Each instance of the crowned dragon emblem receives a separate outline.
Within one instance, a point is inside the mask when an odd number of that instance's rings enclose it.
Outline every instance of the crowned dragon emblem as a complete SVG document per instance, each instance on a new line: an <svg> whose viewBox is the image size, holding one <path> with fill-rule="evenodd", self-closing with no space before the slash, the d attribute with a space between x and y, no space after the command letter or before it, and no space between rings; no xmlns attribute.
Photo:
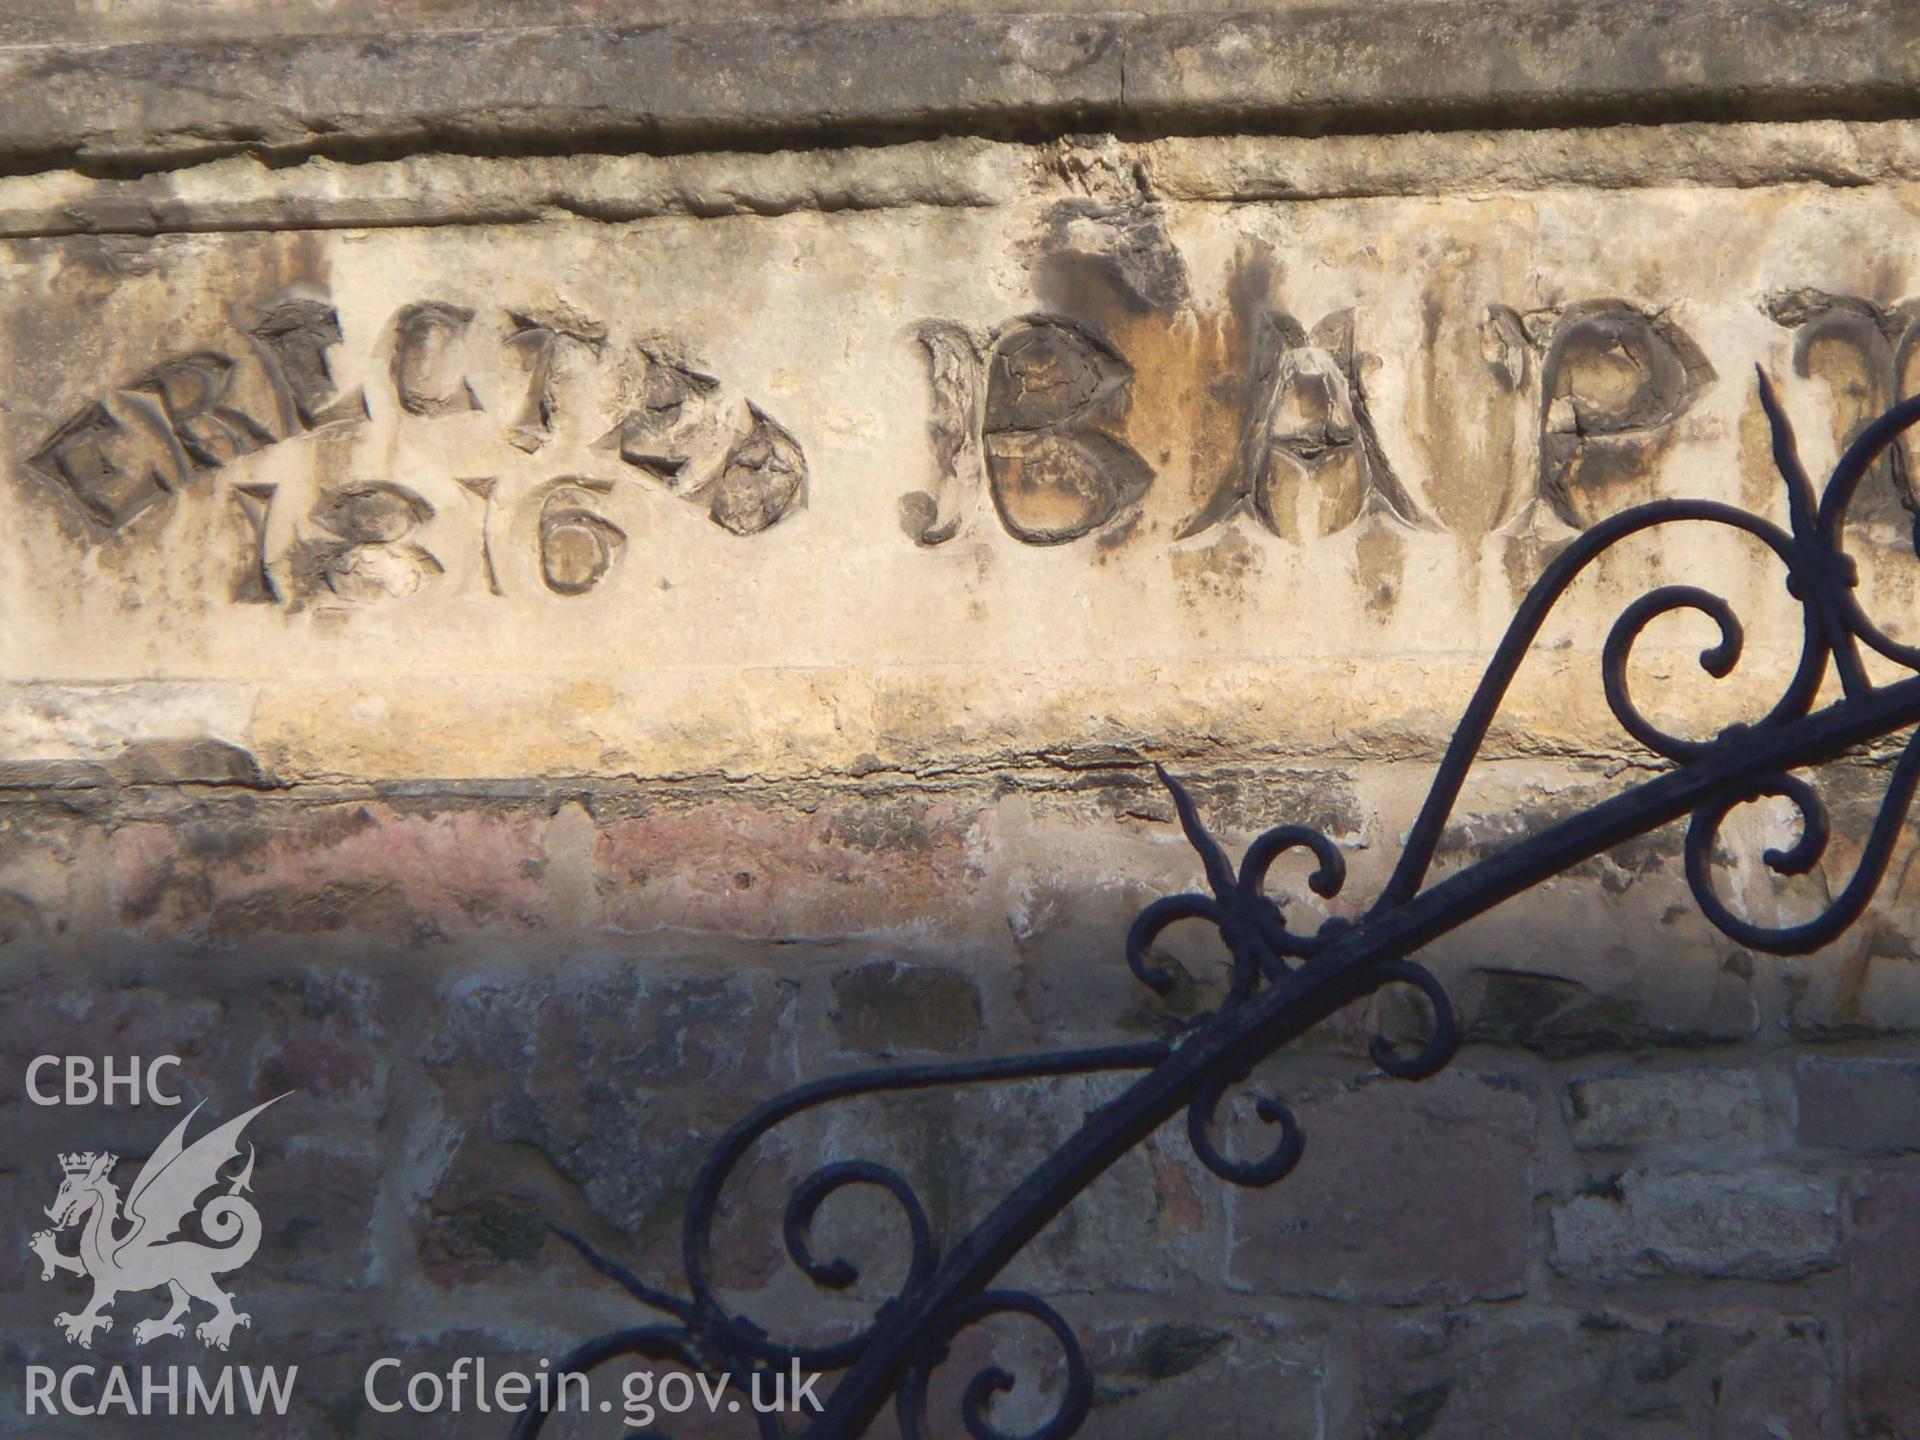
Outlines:
<svg viewBox="0 0 1920 1440"><path fill-rule="evenodd" d="M56 1315L55 1323L69 1341L91 1349L95 1330L110 1331L114 1320L105 1312L120 1293L166 1288L170 1305L164 1316L138 1321L133 1332L140 1345L162 1336L184 1337L183 1319L195 1299L213 1307L214 1314L196 1326L195 1336L208 1346L226 1350L235 1326L250 1326L250 1315L235 1310L232 1297L214 1278L241 1268L256 1254L261 1234L260 1214L246 1196L254 1167L252 1144L238 1174L223 1177L219 1171L239 1154L239 1137L249 1122L284 1095L265 1102L186 1145L186 1131L201 1106L188 1113L145 1162L123 1201L111 1178L119 1156L91 1151L59 1156L64 1178L54 1201L45 1211L54 1227L33 1234L28 1247L42 1261L44 1281L61 1272L85 1275L94 1282L94 1293L84 1311ZM213 1244L176 1237L202 1195L223 1182L227 1188L197 1209L197 1227ZM70 1255L57 1249L58 1232L80 1226L78 1251Z"/></svg>

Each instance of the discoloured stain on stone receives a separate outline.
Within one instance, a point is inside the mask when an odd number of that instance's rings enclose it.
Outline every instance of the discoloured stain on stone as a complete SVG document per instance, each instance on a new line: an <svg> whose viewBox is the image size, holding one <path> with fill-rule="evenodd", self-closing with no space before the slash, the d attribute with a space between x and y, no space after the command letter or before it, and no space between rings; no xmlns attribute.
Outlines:
<svg viewBox="0 0 1920 1440"><path fill-rule="evenodd" d="M967 833L939 802L894 801L879 819L864 807L845 804L807 814L761 803L703 805L610 822L601 828L594 843L597 890L609 924L631 933L671 927L767 937L856 933L909 924L939 931L966 909L974 882Z"/></svg>
<svg viewBox="0 0 1920 1440"><path fill-rule="evenodd" d="M877 962L837 974L833 980L835 1030L843 1050L867 1055L919 1050L950 1052L971 1048L980 1036L982 1025L980 996L972 980L955 970Z"/></svg>

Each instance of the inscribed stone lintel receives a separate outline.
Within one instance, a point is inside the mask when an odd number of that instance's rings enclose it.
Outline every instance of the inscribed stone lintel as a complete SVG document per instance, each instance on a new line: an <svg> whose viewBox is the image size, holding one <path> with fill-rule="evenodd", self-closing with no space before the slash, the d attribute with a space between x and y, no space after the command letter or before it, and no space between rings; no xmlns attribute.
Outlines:
<svg viewBox="0 0 1920 1440"><path fill-rule="evenodd" d="M18 238L3 243L5 360L17 380L1 425L8 680L86 711L84 753L169 724L155 694L204 696L214 732L294 774L795 772L1205 736L1295 753L1438 735L1526 585L1563 540L1610 512L1664 494L1779 504L1752 379L1757 364L1780 383L1816 471L1866 418L1912 387L1920 322L1910 180L1851 189L1582 187L1235 204L1168 199L1109 142L1079 170L956 207L896 195L871 209L732 215ZM1650 540L1636 563L1729 586L1761 635L1791 605L1767 559L1732 540ZM1887 595L1908 582L1909 457L1885 461L1861 505L1864 584ZM1516 712L1541 743L1591 751L1576 674L1548 650ZM1566 634L1595 646L1611 616L1606 575L1570 601ZM975 174L1028 166L1023 147L969 146ZM8 755L47 755L48 735L21 721L0 737ZM1684 656L1700 639L1679 619L1648 644ZM1356 655L1377 660L1367 695L1343 679ZM1766 688L1764 654L1729 684Z"/></svg>

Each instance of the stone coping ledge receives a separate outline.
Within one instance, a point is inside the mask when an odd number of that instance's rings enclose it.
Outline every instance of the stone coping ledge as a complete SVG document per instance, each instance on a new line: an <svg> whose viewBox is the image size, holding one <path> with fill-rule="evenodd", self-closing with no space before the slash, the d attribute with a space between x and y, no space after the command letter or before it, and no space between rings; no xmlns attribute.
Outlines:
<svg viewBox="0 0 1920 1440"><path fill-rule="evenodd" d="M1734 189L1795 184L1845 188L1920 180L1920 122L1823 120L1506 131L1413 132L1389 136L1181 136L1129 143L1086 133L1034 145L961 137L826 150L522 157L431 154L356 163L315 156L290 164L242 154L123 179L64 170L0 177L0 238L531 224L570 219L616 224L665 217L712 218L932 208L986 208L1057 199L1089 165L1132 175L1142 200L1230 204L1670 186Z"/></svg>
<svg viewBox="0 0 1920 1440"><path fill-rule="evenodd" d="M1129 136L1246 131L1281 134L1663 123L1685 121L1903 118L1920 112L1920 8L1894 0L1498 0L1394 6L1351 1L1275 11L727 19L719 23L612 24L16 46L0 51L0 168L15 173L80 166L113 173L167 168L236 152L363 159L433 150L500 153L780 148L969 134L1030 139L1094 128Z"/></svg>

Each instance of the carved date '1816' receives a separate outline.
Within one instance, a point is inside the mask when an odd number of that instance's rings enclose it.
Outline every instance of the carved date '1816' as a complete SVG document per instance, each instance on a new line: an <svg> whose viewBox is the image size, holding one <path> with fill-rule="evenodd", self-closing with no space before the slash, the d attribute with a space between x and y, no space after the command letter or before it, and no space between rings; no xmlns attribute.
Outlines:
<svg viewBox="0 0 1920 1440"><path fill-rule="evenodd" d="M756 402L740 399L665 339L646 339L614 355L604 326L564 309L481 315L466 307L434 299L403 306L386 327L387 374L403 424L499 411L502 441L525 456L541 452L564 424L588 424L589 449L618 467L607 476L552 476L519 488L537 518L531 526L540 580L551 594L576 597L594 590L617 564L628 536L601 508L627 478L700 508L715 526L740 537L763 532L805 506L809 466L797 440ZM339 393L328 353L344 341L338 314L324 294L296 289L259 306L230 354L207 348L164 361L132 382L84 405L34 450L29 466L72 502L93 541L111 536L211 475L283 440L367 422L371 414L364 392ZM235 601L267 605L318 597L352 604L411 594L446 572L419 536L439 513L428 497L387 478L334 484L314 497L280 554L270 554L274 507L288 498L279 484L235 477L227 488L247 551L232 589ZM477 503L479 568L488 594L505 594L493 546L504 481L487 476L455 478L454 494ZM582 369L611 365L619 401L613 420L580 401Z"/></svg>

